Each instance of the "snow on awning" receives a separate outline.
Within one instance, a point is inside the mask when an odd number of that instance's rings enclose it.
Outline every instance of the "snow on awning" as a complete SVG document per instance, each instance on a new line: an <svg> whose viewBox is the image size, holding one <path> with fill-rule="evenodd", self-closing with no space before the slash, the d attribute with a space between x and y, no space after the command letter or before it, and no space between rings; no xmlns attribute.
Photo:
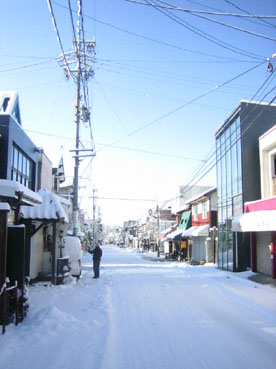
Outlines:
<svg viewBox="0 0 276 369"><path fill-rule="evenodd" d="M46 219L54 219L63 221L67 223L70 222L63 206L64 205L70 205L70 201L65 199L46 190L39 190L38 192L40 196L41 196L43 200L42 204L41 204L34 208L29 207L25 206L21 206L20 211L22 214L22 218L27 219L39 220Z"/></svg>
<svg viewBox="0 0 276 369"><path fill-rule="evenodd" d="M276 231L276 210L264 210L258 211L253 212L245 213L238 217L232 220L232 228L233 232L253 232L272 231Z"/></svg>
<svg viewBox="0 0 276 369"><path fill-rule="evenodd" d="M170 233L171 229L171 227L170 227L166 229L165 229L160 232L160 236L163 236L169 233Z"/></svg>
<svg viewBox="0 0 276 369"><path fill-rule="evenodd" d="M166 240L172 241L173 240L180 239L182 234L182 230L179 230L179 229L175 231L170 233L166 236Z"/></svg>
<svg viewBox="0 0 276 369"><path fill-rule="evenodd" d="M42 203L42 199L40 195L34 192L28 188L18 182L13 181L9 180L1 179L0 182L0 198L7 202L12 202L16 201L20 198L20 194L22 194L21 202L19 203L26 205L30 205L34 206Z"/></svg>
<svg viewBox="0 0 276 369"><path fill-rule="evenodd" d="M199 236L203 237L207 237L209 234L209 225L204 225L200 226L195 226L191 227L182 233L182 236L185 237L199 237Z"/></svg>

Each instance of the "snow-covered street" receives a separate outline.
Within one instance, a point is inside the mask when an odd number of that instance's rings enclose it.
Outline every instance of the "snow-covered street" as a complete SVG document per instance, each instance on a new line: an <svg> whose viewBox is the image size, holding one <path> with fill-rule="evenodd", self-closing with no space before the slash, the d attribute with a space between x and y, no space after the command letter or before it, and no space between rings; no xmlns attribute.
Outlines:
<svg viewBox="0 0 276 369"><path fill-rule="evenodd" d="M238 275L216 269L213 265L201 266L191 266L185 263L169 262L158 262L145 259L144 255L133 249L121 249L115 246L104 246L100 279L94 280L91 255L87 254L83 258L83 274L79 282L72 280L69 284L58 286L43 286L42 284L29 287L30 309L27 317L19 326L9 325L6 334L0 337L0 367L7 369L187 369L246 369L276 369L276 289L258 284Z"/></svg>

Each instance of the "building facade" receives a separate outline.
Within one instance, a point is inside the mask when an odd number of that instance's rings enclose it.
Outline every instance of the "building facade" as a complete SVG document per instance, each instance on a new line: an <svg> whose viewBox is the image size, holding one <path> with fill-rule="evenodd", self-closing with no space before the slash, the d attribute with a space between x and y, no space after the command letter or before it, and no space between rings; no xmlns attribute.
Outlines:
<svg viewBox="0 0 276 369"><path fill-rule="evenodd" d="M239 105L229 117L224 121L215 134L216 142L217 193L218 199L218 265L220 268L232 271L243 271L250 267L250 243L249 234L245 233L232 233L232 218L242 215L245 202L257 200L261 197L261 187L259 174L260 168L258 138L268 130L275 124L276 105L271 105L264 103L254 103L247 101L241 101Z"/></svg>
<svg viewBox="0 0 276 369"><path fill-rule="evenodd" d="M0 178L17 181L33 191L37 190L36 178L37 174L38 150L36 146L22 129L19 104L19 99L17 93L13 91L0 92L0 159Z"/></svg>

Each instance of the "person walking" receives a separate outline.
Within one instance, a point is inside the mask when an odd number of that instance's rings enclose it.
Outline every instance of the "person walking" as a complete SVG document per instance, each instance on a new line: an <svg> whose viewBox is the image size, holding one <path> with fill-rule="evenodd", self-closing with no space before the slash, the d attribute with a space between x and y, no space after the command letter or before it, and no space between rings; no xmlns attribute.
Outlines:
<svg viewBox="0 0 276 369"><path fill-rule="evenodd" d="M93 261L94 279L99 278L100 272L99 274L100 262L102 255L102 250L99 245L98 243L97 243L95 248L89 253L93 254Z"/></svg>

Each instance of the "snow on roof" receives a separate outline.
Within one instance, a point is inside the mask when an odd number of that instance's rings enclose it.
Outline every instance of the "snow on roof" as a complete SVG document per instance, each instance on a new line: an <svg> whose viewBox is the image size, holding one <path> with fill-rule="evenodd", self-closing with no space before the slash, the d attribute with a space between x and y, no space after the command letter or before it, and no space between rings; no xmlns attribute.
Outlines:
<svg viewBox="0 0 276 369"><path fill-rule="evenodd" d="M18 93L15 91L0 91L0 114L3 115L9 115L13 117L16 120L19 125L22 125L21 120Z"/></svg>
<svg viewBox="0 0 276 369"><path fill-rule="evenodd" d="M18 96L17 92L15 91L0 91L0 110L1 114L5 114L10 115L13 113L13 109L16 103Z"/></svg>
<svg viewBox="0 0 276 369"><path fill-rule="evenodd" d="M10 207L8 203L4 202L2 203L1 201L0 206L0 211L10 211Z"/></svg>
<svg viewBox="0 0 276 369"><path fill-rule="evenodd" d="M45 190L39 190L38 193L43 199L43 203L34 208L25 206L21 206L20 211L24 219L51 219L62 220L68 223L69 221L68 217L64 208L63 205L70 205L70 201L64 199L59 196L44 189Z"/></svg>
<svg viewBox="0 0 276 369"><path fill-rule="evenodd" d="M187 200L185 205L189 204L194 201L199 199L204 196L212 192L216 191L216 186L212 187L211 187L203 192L194 196L191 198Z"/></svg>
<svg viewBox="0 0 276 369"><path fill-rule="evenodd" d="M42 203L42 199L40 195L34 192L18 182L12 181L10 180L0 179L0 197L15 199L18 199L18 194L19 192L23 194L22 201L27 205L35 205L40 204Z"/></svg>

